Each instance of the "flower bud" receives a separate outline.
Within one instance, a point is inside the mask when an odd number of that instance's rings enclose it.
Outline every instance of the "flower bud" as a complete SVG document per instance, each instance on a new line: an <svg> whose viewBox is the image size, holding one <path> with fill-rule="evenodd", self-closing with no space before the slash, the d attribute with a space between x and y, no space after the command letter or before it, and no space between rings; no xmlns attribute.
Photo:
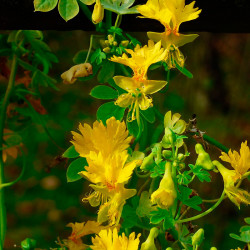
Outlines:
<svg viewBox="0 0 250 250"><path fill-rule="evenodd" d="M95 3L94 9L92 15L92 20L94 24L98 24L99 23L103 20L104 14L104 9L100 2L100 0L96 0L96 5Z"/></svg>
<svg viewBox="0 0 250 250"><path fill-rule="evenodd" d="M120 43L123 47L127 47L129 43L129 41L127 40L122 40L124 41L120 41L122 42Z"/></svg>
<svg viewBox="0 0 250 250"><path fill-rule="evenodd" d="M154 163L154 158L153 160L154 154L152 153L150 154L144 158L144 159L141 166L140 167L141 170L147 170L148 167Z"/></svg>
<svg viewBox="0 0 250 250"><path fill-rule="evenodd" d="M164 135L162 140L162 144L164 148L168 148L176 142L176 136L174 132L170 129L167 126L165 129L165 135Z"/></svg>
<svg viewBox="0 0 250 250"><path fill-rule="evenodd" d="M157 250L156 246L155 245L154 240L158 235L159 230L155 227L151 228L151 229L147 239L141 246L141 250Z"/></svg>
<svg viewBox="0 0 250 250"><path fill-rule="evenodd" d="M27 238L21 242L21 245L22 249L34 249L36 246L36 242L37 244L36 240L28 238Z"/></svg>
<svg viewBox="0 0 250 250"><path fill-rule="evenodd" d="M184 159L184 155L185 154L179 153L177 157L178 160L181 161Z"/></svg>
<svg viewBox="0 0 250 250"><path fill-rule="evenodd" d="M110 53L111 50L110 47L107 47L103 49L103 52L108 53Z"/></svg>
<svg viewBox="0 0 250 250"><path fill-rule="evenodd" d="M163 157L167 159L171 158L172 156L172 152L169 150L163 150L162 153Z"/></svg>
<svg viewBox="0 0 250 250"><path fill-rule="evenodd" d="M203 149L202 145L198 143L199 144L196 144L195 148L196 152L198 155L196 162L195 166L196 165L197 165L201 166L204 169L209 170L213 170L214 168L214 166L212 162L208 153Z"/></svg>
<svg viewBox="0 0 250 250"><path fill-rule="evenodd" d="M169 247L165 250L173 250L173 248Z"/></svg>
<svg viewBox="0 0 250 250"><path fill-rule="evenodd" d="M114 41L114 37L110 34L109 33L108 38L109 44L112 45Z"/></svg>
<svg viewBox="0 0 250 250"><path fill-rule="evenodd" d="M117 46L118 45L117 41L114 41L113 44L113 46Z"/></svg>
<svg viewBox="0 0 250 250"><path fill-rule="evenodd" d="M211 247L210 250L217 250L217 248L215 247Z"/></svg>
<svg viewBox="0 0 250 250"><path fill-rule="evenodd" d="M172 177L171 173L171 169L172 167L170 162L166 162L165 169L165 173L161 181L158 189L152 193L151 197L151 201L153 204L157 204L160 208L166 209L170 208L173 204L177 196L177 192L176 192L174 183Z"/></svg>
<svg viewBox="0 0 250 250"><path fill-rule="evenodd" d="M192 245L195 246L200 246L201 244L204 239L204 231L202 228L198 230L192 237Z"/></svg>

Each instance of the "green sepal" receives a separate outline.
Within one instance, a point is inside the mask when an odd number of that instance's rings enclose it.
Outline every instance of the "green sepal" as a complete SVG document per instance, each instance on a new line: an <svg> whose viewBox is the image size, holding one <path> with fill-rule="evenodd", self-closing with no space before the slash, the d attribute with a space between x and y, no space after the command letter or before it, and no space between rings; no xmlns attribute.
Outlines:
<svg viewBox="0 0 250 250"><path fill-rule="evenodd" d="M63 154L62 156L66 158L74 158L79 157L79 154L75 149L74 145L71 145Z"/></svg>
<svg viewBox="0 0 250 250"><path fill-rule="evenodd" d="M67 176L67 182L73 182L78 180L82 178L78 173L85 170L85 166L87 166L88 165L86 159L81 157L79 158L78 158L71 163L67 169L66 178Z"/></svg>

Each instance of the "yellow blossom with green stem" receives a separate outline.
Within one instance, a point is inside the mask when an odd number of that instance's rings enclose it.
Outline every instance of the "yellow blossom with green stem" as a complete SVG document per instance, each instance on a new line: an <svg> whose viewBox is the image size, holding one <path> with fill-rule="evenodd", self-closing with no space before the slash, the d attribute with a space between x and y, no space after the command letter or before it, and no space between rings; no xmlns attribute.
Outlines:
<svg viewBox="0 0 250 250"><path fill-rule="evenodd" d="M146 4L137 7L137 10L143 15L142 18L149 18L159 20L166 30L162 33L152 32L147 32L149 39L150 39L156 42L161 41L163 46L168 52L165 58L167 64L169 69L175 67L176 63L182 67L184 66L184 57L178 48L179 47L191 42L199 35L194 34L184 35L179 33L179 29L180 25L184 22L193 20L197 18L201 12L198 8L194 8L195 1L194 1L187 5L185 5L185 0L148 0Z"/></svg>
<svg viewBox="0 0 250 250"><path fill-rule="evenodd" d="M166 57L166 52L161 46L161 42L155 43L149 39L148 44L142 47L138 45L133 50L129 49L126 49L126 52L132 56L130 57L125 53L120 57L114 56L110 59L111 61L123 64L130 67L133 72L133 77L117 76L113 78L116 84L121 88L128 92L124 94L120 95L116 101L116 105L125 108L130 107L129 111L131 111L131 116L129 120L134 121L136 118L139 124L139 110L146 110L152 106L152 98L147 95L153 94L157 92L163 88L167 83L166 81L152 80L147 80L147 72L150 65L157 62L161 61Z"/></svg>
<svg viewBox="0 0 250 250"><path fill-rule="evenodd" d="M246 203L244 204L249 205L250 203L250 194L246 191L237 187L237 186L234 185L240 180L240 175L234 170L230 170L225 167L219 162L217 161L213 161L213 164L216 166L223 178L224 184L224 188L225 192L230 200L239 208L241 203Z"/></svg>
<svg viewBox="0 0 250 250"><path fill-rule="evenodd" d="M222 152L222 155L219 157L224 161L230 163L231 165L239 176L240 176L240 179L250 168L250 150L248 146L247 145L247 141L241 143L240 153L234 150L233 153L231 149L229 151L227 155L225 152Z"/></svg>
<svg viewBox="0 0 250 250"><path fill-rule="evenodd" d="M100 233L94 237L92 237L92 245L89 247L94 250L101 250L105 249L112 250L137 250L139 245L139 239L141 235L142 234L138 234L136 238L134 231L131 233L128 238L127 238L123 232L121 236L119 236L116 228L112 229L114 230L108 229L110 230L104 230L100 231Z"/></svg>

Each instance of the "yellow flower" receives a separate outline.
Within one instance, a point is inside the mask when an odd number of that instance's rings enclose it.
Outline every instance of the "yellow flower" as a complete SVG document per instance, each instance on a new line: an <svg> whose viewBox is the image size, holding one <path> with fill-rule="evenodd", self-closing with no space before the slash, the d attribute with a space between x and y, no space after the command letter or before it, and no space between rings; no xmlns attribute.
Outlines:
<svg viewBox="0 0 250 250"><path fill-rule="evenodd" d="M101 205L98 214L98 222L102 223L108 220L111 225L120 223L119 222L121 214L125 201L136 194L136 190L132 189L125 189L124 186L130 178L136 165L137 165L137 161L133 161L126 163L128 156L127 151L122 151L122 152L111 155L108 157L103 157L102 153L96 154L95 152L91 152L91 153L87 159L89 166L85 168L85 171L81 171L79 174L93 183L89 186L94 189L94 192L89 195L88 197L83 199L83 201L89 201L90 205L95 207Z"/></svg>
<svg viewBox="0 0 250 250"><path fill-rule="evenodd" d="M152 205L153 204L157 204L160 208L165 209L166 209L170 208L173 204L177 196L177 192L176 192L173 180L171 174L171 164L170 162L166 162L165 169L165 173L161 181L158 189L152 193L151 198Z"/></svg>
<svg viewBox="0 0 250 250"><path fill-rule="evenodd" d="M217 161L213 161L213 163L217 168L221 174L223 178L224 184L224 188L225 192L230 200L239 208L240 208L240 203L244 203L248 205L250 204L250 194L246 191L241 189L234 186L235 184L240 178L239 174L234 170L230 170L224 167L221 163Z"/></svg>
<svg viewBox="0 0 250 250"><path fill-rule="evenodd" d="M118 184L122 184L127 182L130 178L137 163L137 161L133 161L126 163L128 156L127 151L122 151L122 152L110 154L109 156L105 157L101 153L97 154L92 151L87 159L88 165L85 169L85 171L81 171L80 174L91 182L95 184L100 184L106 187L109 192L116 190Z"/></svg>
<svg viewBox="0 0 250 250"><path fill-rule="evenodd" d="M129 235L129 238L126 237L124 233L122 233L122 236L118 236L117 230L116 228L112 230L108 229L110 230L102 230L94 239L92 236L92 244L94 244L90 246L91 249L96 250L104 250L102 249L111 250L136 250L138 249L139 241L140 234L139 233L135 239L135 234L134 232Z"/></svg>
<svg viewBox="0 0 250 250"><path fill-rule="evenodd" d="M66 247L70 249L71 250L84 250L88 248L89 246L83 243L81 237L91 234L97 234L102 230L106 228L106 226L101 226L100 223L99 223L95 221L88 221L85 223L86 222L80 223L70 223L66 226L72 228L72 232L70 236L66 239L62 240L62 242L59 240L58 244L62 247Z"/></svg>
<svg viewBox="0 0 250 250"><path fill-rule="evenodd" d="M152 106L152 98L146 95L157 93L157 92L164 87L168 82L164 81L147 80L147 72L150 65L154 63L158 62L164 59L166 55L166 51L161 48L161 42L154 44L154 41L149 40L147 45L141 48L138 44L135 48L134 51L129 49L125 50L132 56L128 57L125 53L120 57L114 56L109 60L120 63L130 67L133 71L133 76L132 78L121 76L115 76L114 79L115 83L121 88L127 91L128 93L120 95L116 101L116 105L126 108L130 106L130 111L132 111L131 120L139 119L139 109L145 110Z"/></svg>
<svg viewBox="0 0 250 250"><path fill-rule="evenodd" d="M139 81L133 78L126 77L122 76L115 76L114 79L115 83L121 88L127 91L128 93L123 94L119 96L115 103L117 105L124 108L130 107L130 111L132 111L131 121L132 120L134 120L139 117L139 109L143 110L147 110L148 108L152 106L152 98L147 95L152 94L153 94L157 92L163 88L167 83L166 81L149 80Z"/></svg>
<svg viewBox="0 0 250 250"><path fill-rule="evenodd" d="M79 64L72 67L67 71L62 74L61 77L63 79L63 83L66 84L72 84L76 81L78 77L86 77L92 74L92 65L88 63L82 63L84 64Z"/></svg>
<svg viewBox="0 0 250 250"><path fill-rule="evenodd" d="M224 153L224 151L220 157L223 161L228 162L229 162L236 172L236 173L240 175L240 177L247 172L250 168L250 150L248 146L247 145L247 141L245 141L245 143L241 142L240 154L236 151L234 150L232 153L231 148L228 153L228 154Z"/></svg>
<svg viewBox="0 0 250 250"><path fill-rule="evenodd" d="M175 67L175 63L176 63L183 67L184 63L184 57L180 51L179 51L178 47L182 46L187 43L192 42L198 35L194 34L188 35L179 34L179 27L181 23L192 20L198 18L201 11L197 8L194 8L195 1L185 6L185 0L150 0L144 5L138 6L137 9L144 17L159 20L165 28L165 32L162 33L150 32L147 33L149 38L150 39L156 42L161 41L163 46L168 52L165 60L169 68Z"/></svg>
<svg viewBox="0 0 250 250"><path fill-rule="evenodd" d="M118 152L122 152L128 148L132 138L131 136L128 136L128 132L125 123L117 120L113 116L106 121L107 126L104 126L102 122L95 121L92 128L87 124L83 124L85 125L80 124L79 127L80 134L76 133L77 132L72 132L73 136L72 144L74 145L76 150L80 155L82 157L88 157L93 150L96 154L101 153L103 157L109 156Z"/></svg>
<svg viewBox="0 0 250 250"><path fill-rule="evenodd" d="M147 71L150 65L163 60L164 59L166 55L166 51L162 48L161 47L161 42L157 42L155 45L153 41L149 40L147 45L141 47L137 44L135 48L134 47L134 51L130 49L126 49L126 52L130 54L131 56L132 57L128 57L124 52L122 56L122 57L113 56L110 60L114 62L117 62L125 65L130 67L133 71L133 78L139 81L142 81L147 79Z"/></svg>

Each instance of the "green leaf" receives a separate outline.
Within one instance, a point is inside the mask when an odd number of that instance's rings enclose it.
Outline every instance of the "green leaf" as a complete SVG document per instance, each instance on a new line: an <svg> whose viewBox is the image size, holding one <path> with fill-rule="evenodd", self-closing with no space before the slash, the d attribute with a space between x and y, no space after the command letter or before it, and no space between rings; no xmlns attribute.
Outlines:
<svg viewBox="0 0 250 250"><path fill-rule="evenodd" d="M138 196L134 196L131 200L132 206L125 204L124 208L123 206L122 217L124 219L122 225L123 228L131 228L135 226L136 226L138 218L137 214L136 213L136 209L138 205L139 201L139 197Z"/></svg>
<svg viewBox="0 0 250 250"><path fill-rule="evenodd" d="M82 178L78 173L85 170L85 166L87 166L88 165L86 159L81 157L72 162L69 166L67 170L66 176L67 178L67 182L73 182L78 180Z"/></svg>
<svg viewBox="0 0 250 250"><path fill-rule="evenodd" d="M166 230L174 227L174 220L171 214L168 210L159 208L157 208L157 211L153 211L149 214L151 215L150 222L154 224L159 224L163 219L163 226L164 230Z"/></svg>
<svg viewBox="0 0 250 250"><path fill-rule="evenodd" d="M131 34L126 33L126 35L130 40L131 42L135 47L138 43L141 47L141 43L135 38L130 35Z"/></svg>
<svg viewBox="0 0 250 250"><path fill-rule="evenodd" d="M198 211L201 211L201 208L197 205L200 205L202 203L202 199L198 196L194 196L190 198L189 196L191 195L192 191L190 188L183 186L179 185L181 186L177 187L179 188L178 196L177 194L179 200L183 202L182 203Z"/></svg>
<svg viewBox="0 0 250 250"><path fill-rule="evenodd" d="M110 61L105 61L102 66L101 70L99 71L98 76L97 78L100 83L106 83L111 79L113 78L115 71L115 63L114 63Z"/></svg>
<svg viewBox="0 0 250 250"><path fill-rule="evenodd" d="M137 5L131 8L128 7L131 7L135 1L136 0L115 0L117 1L109 0L101 0L101 3L104 8L111 11L121 15L128 14L134 14L138 13L137 8L136 10Z"/></svg>
<svg viewBox="0 0 250 250"><path fill-rule="evenodd" d="M153 108L149 108L146 110L141 110L140 112L145 119L150 123L154 123L155 121L155 113Z"/></svg>
<svg viewBox="0 0 250 250"><path fill-rule="evenodd" d="M97 119L102 121L105 125L106 124L106 120L112 117L113 116L118 120L122 120L122 117L123 119L125 109L118 106L113 103L115 102L107 102L99 107L97 111Z"/></svg>
<svg viewBox="0 0 250 250"><path fill-rule="evenodd" d="M85 62L88 51L86 50L81 50L77 52L73 58L73 62L76 64L80 64Z"/></svg>
<svg viewBox="0 0 250 250"><path fill-rule="evenodd" d="M101 64L104 59L106 59L106 54L103 52L102 52L100 48L99 48L94 51L95 52L91 55L90 62L92 63L96 62L98 66L100 64Z"/></svg>
<svg viewBox="0 0 250 250"><path fill-rule="evenodd" d="M137 137L137 136L139 133L140 132L138 124L136 120L129 122L127 120L127 127L129 131L129 133L135 137ZM141 130L143 130L144 126L143 122L143 118L142 120L140 116L140 122Z"/></svg>
<svg viewBox="0 0 250 250"><path fill-rule="evenodd" d="M74 145L71 146L64 152L62 156L66 158L75 158L79 156L79 154L75 149Z"/></svg>
<svg viewBox="0 0 250 250"><path fill-rule="evenodd" d="M250 224L250 217L248 217L244 219L247 224Z"/></svg>
<svg viewBox="0 0 250 250"><path fill-rule="evenodd" d="M143 191L141 194L139 204L136 210L137 215L140 217L148 216L152 210L152 207L149 196L150 196L148 191Z"/></svg>
<svg viewBox="0 0 250 250"><path fill-rule="evenodd" d="M195 176L197 176L198 179L202 182L204 181L211 182L210 174L200 166L199 165L195 165L195 166L191 164L189 164L189 166Z"/></svg>
<svg viewBox="0 0 250 250"><path fill-rule="evenodd" d="M35 11L47 12L52 10L56 7L58 0L34 0L34 5Z"/></svg>
<svg viewBox="0 0 250 250"><path fill-rule="evenodd" d="M229 234L230 236L231 237L235 239L246 243L250 243L250 231L245 231L241 233L240 236L233 233Z"/></svg>
<svg viewBox="0 0 250 250"><path fill-rule="evenodd" d="M189 78L193 78L193 74L190 72L184 67L183 68L179 65L176 63L176 60L175 63L177 69L183 74Z"/></svg>
<svg viewBox="0 0 250 250"><path fill-rule="evenodd" d="M249 231L250 231L250 226L248 225L244 226L243 225L240 229L240 232Z"/></svg>
<svg viewBox="0 0 250 250"><path fill-rule="evenodd" d="M120 36L122 36L122 34L123 30L120 28L113 26L111 26L108 30L109 33L114 33Z"/></svg>
<svg viewBox="0 0 250 250"><path fill-rule="evenodd" d="M188 185L190 182L192 178L189 174L189 173L188 171L184 171L184 172L180 174L177 176L178 180L178 182L181 186L181 184Z"/></svg>
<svg viewBox="0 0 250 250"><path fill-rule="evenodd" d="M67 21L73 18L77 15L79 11L79 7L77 1L78 0L59 0L58 8L59 12L59 13L64 20Z"/></svg>
<svg viewBox="0 0 250 250"><path fill-rule="evenodd" d="M112 88L109 87L104 85L99 85L95 87L91 90L90 94L91 96L96 98L99 99L105 99L105 100L117 98L118 96L118 95L117 91Z"/></svg>
<svg viewBox="0 0 250 250"><path fill-rule="evenodd" d="M36 240L28 238L27 238L21 242L21 248L27 250L31 250L35 248L37 243Z"/></svg>

